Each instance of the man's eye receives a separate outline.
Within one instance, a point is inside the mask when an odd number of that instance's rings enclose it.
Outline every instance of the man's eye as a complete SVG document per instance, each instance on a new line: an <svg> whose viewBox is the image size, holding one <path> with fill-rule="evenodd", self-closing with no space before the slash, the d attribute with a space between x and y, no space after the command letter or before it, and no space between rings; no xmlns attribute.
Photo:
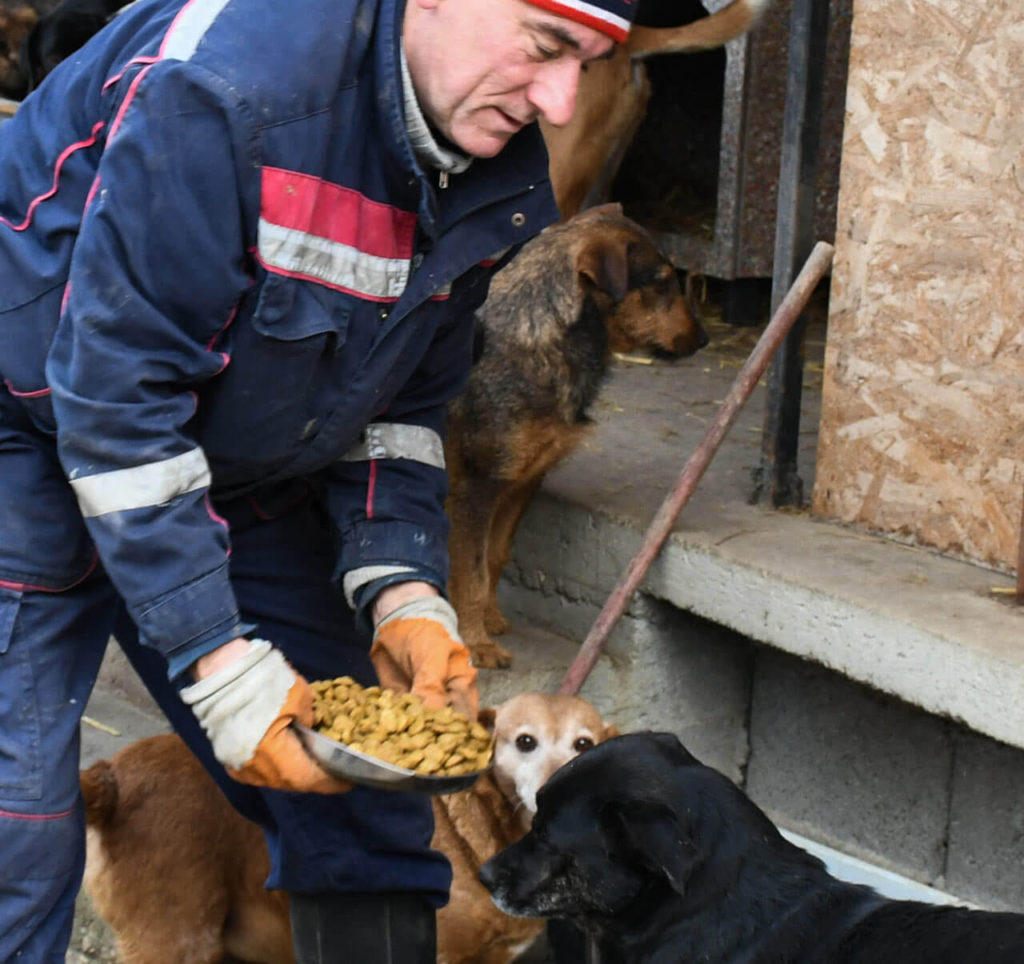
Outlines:
<svg viewBox="0 0 1024 964"><path fill-rule="evenodd" d="M559 50L538 45L536 48L536 55L537 59L546 61L556 59L559 55Z"/></svg>

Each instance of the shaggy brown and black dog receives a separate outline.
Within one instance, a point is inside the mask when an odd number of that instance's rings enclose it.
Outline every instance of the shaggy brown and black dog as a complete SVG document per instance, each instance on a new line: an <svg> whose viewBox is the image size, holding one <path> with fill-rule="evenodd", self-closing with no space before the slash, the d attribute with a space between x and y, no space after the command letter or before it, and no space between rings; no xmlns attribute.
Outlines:
<svg viewBox="0 0 1024 964"><path fill-rule="evenodd" d="M645 230L622 214L620 205L604 205L549 228L534 239L493 279L487 300L477 314L483 345L466 390L450 406L446 458L451 479L450 597L459 617L460 631L477 667L508 666L512 657L489 637L508 628L496 604L496 589L520 517L546 472L581 442L590 424L588 413L605 376L611 353L648 349L671 359L691 354L707 343L707 336L688 308L675 270Z"/></svg>

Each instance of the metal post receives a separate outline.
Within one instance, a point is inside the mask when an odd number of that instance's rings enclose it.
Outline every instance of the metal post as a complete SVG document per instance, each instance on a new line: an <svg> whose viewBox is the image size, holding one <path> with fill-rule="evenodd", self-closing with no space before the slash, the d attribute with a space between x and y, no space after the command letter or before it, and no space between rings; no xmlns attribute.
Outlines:
<svg viewBox="0 0 1024 964"><path fill-rule="evenodd" d="M728 432L818 283L831 265L833 246L825 242L818 242L745 363L737 375L730 390L704 435L646 530L641 546L605 603L560 685L559 694L577 695L598 659L605 642L670 534L673 526Z"/></svg>
<svg viewBox="0 0 1024 964"><path fill-rule="evenodd" d="M813 241L816 185L824 87L829 13L829 0L794 0L791 15L786 104L783 123L771 305L773 313L787 292L798 269L810 252ZM768 372L761 466L755 470L753 502L767 502L773 506L800 506L803 501L803 487L797 466L803 370L803 344L806 319L800 318L782 346Z"/></svg>

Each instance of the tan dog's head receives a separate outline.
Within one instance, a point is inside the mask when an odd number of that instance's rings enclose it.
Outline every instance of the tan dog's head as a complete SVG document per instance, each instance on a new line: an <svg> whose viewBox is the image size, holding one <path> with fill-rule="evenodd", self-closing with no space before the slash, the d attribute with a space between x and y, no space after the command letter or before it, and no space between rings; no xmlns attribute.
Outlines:
<svg viewBox="0 0 1024 964"><path fill-rule="evenodd" d="M691 355L709 342L707 334L691 312L674 266L660 251L651 235L637 223L625 217L619 204L609 204L589 209L565 224L575 226L579 235L574 254L581 283L591 296L604 303L609 351L627 353L638 349L647 349L662 357L673 358Z"/></svg>
<svg viewBox="0 0 1024 964"><path fill-rule="evenodd" d="M614 725L606 724L597 710L583 698L565 695L526 692L513 697L496 708L483 708L479 720L496 734L493 776L503 795L520 810L523 821L527 826L536 810L536 796L539 789L556 770L578 754L620 733Z"/></svg>

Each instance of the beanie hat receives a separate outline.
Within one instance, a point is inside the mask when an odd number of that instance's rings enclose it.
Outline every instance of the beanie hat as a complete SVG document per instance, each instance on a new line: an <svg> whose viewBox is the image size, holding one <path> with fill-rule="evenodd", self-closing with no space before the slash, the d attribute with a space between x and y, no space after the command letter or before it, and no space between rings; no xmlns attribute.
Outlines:
<svg viewBox="0 0 1024 964"><path fill-rule="evenodd" d="M527 0L559 16L574 20L599 31L609 36L618 43L624 42L628 36L637 5L636 0Z"/></svg>

